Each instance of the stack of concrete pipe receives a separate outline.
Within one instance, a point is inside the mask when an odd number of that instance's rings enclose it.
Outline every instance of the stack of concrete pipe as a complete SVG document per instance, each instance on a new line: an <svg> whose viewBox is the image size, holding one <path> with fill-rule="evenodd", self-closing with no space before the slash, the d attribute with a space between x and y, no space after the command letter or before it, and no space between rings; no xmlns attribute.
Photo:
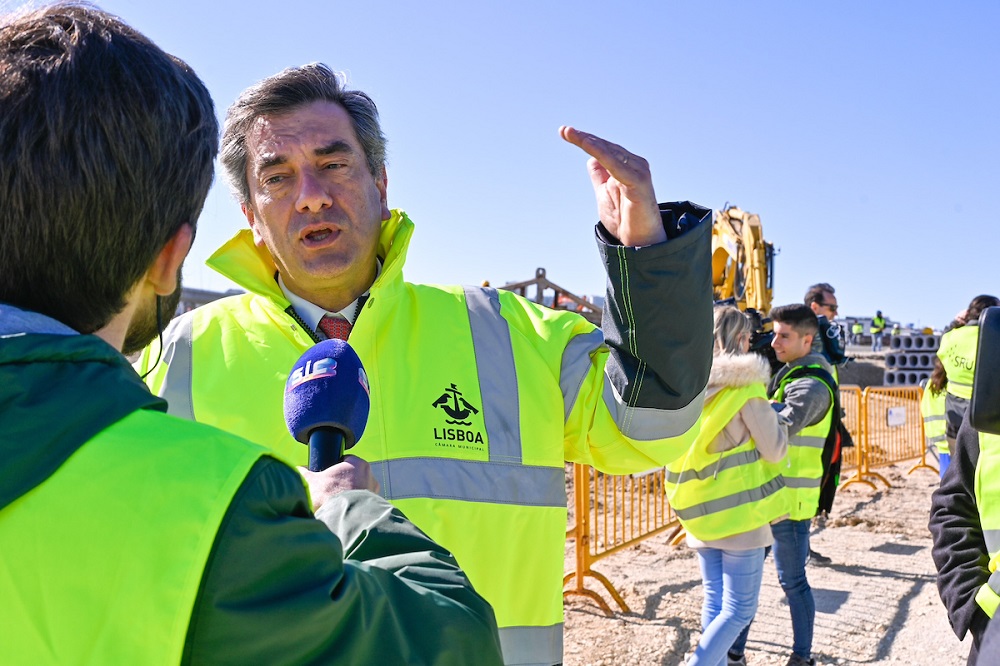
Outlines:
<svg viewBox="0 0 1000 666"><path fill-rule="evenodd" d="M929 334L902 334L891 337L890 350L885 356L885 367L884 386L916 386L929 377L933 368L934 358L940 344L940 336Z"/></svg>

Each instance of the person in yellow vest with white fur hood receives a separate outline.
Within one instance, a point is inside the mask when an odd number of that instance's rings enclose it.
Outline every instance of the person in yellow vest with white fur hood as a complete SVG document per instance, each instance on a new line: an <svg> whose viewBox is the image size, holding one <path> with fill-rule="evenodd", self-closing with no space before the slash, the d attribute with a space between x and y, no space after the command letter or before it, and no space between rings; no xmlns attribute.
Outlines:
<svg viewBox="0 0 1000 666"><path fill-rule="evenodd" d="M671 505L687 531L687 543L698 552L704 587L701 640L688 663L715 665L726 662L727 652L739 633L750 623L756 612L766 548L774 541L769 523L788 517L789 507L781 466L787 452L788 430L768 401L766 387L770 374L767 361L757 354L748 354L752 329L749 318L735 307L725 306L715 308L714 355L704 410L699 425L699 435L685 455L667 467L667 490Z"/></svg>

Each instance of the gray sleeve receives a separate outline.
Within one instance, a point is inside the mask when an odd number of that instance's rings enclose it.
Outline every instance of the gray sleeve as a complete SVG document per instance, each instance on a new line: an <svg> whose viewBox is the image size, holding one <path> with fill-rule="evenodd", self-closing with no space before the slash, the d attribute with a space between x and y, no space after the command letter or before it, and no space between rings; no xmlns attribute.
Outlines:
<svg viewBox="0 0 1000 666"><path fill-rule="evenodd" d="M832 404L830 392L823 382L809 378L803 378L792 381L785 387L783 399L783 407L778 413L789 423L788 430L788 435L793 436L799 433L802 429L820 422Z"/></svg>
<svg viewBox="0 0 1000 666"><path fill-rule="evenodd" d="M267 457L256 464L233 500L219 531L206 568L190 622L183 663L239 664L370 663L411 663L432 664L502 663L495 619L491 607L473 589L451 554L433 542L385 500L365 491L351 491L333 498L319 510L323 523L312 516L301 479L293 469Z"/></svg>
<svg viewBox="0 0 1000 666"><path fill-rule="evenodd" d="M700 413L701 397L707 384L712 359L711 210L688 202L660 204L660 211L668 237L666 242L646 247L624 247L599 224L597 230L599 249L607 270L608 284L602 328L611 353L605 372L617 395L631 407L679 412L693 405L692 416L695 421Z"/></svg>

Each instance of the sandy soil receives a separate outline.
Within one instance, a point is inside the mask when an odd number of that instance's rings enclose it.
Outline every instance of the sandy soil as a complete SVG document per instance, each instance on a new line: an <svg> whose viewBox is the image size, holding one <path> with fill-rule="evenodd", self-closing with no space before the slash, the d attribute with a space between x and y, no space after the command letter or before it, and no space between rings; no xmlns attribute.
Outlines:
<svg viewBox="0 0 1000 666"><path fill-rule="evenodd" d="M813 530L812 548L833 560L828 565L809 564L807 571L817 604L814 655L818 664L902 664L956 666L965 664L971 641L959 642L950 629L936 590L927 521L931 492L937 485L937 475L923 468L908 475L912 462L878 470L893 484L876 490L857 484L841 489L829 521ZM566 599L565 661L566 665L679 664L694 649L700 634L701 589L696 554L683 545L672 546L663 534L595 563L594 569L607 576L623 595L632 612L607 617L593 601L577 596ZM791 629L787 605L776 578L772 559L767 558L758 614L750 634L747 663L757 666L785 664L790 653ZM567 571L572 570L572 544L567 545ZM603 592L594 582L590 588Z"/></svg>

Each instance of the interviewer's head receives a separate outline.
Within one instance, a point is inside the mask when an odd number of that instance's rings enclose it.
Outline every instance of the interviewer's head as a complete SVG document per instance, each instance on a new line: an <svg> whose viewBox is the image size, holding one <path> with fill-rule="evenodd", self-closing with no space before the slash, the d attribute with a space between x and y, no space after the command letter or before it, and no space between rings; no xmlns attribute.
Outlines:
<svg viewBox="0 0 1000 666"><path fill-rule="evenodd" d="M0 301L48 315L86 334L104 328L124 307L165 248L181 236L185 254L210 185L218 142L218 127L209 93L192 70L117 18L86 3L63 3L0 18ZM151 290L162 295L174 275Z"/></svg>

